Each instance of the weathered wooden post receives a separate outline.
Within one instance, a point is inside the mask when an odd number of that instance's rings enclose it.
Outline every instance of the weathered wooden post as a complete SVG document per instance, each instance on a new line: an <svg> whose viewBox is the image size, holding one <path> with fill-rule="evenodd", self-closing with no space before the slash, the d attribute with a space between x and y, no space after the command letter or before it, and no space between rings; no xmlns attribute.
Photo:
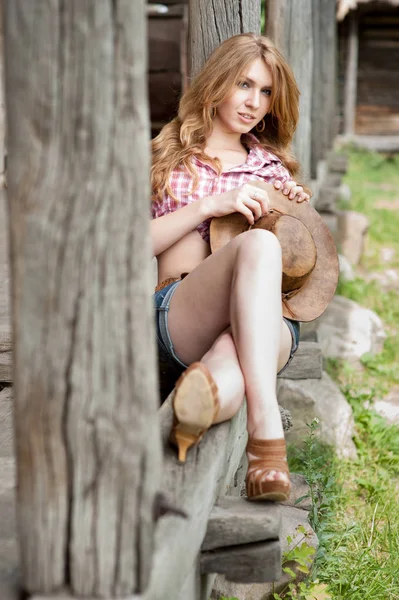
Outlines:
<svg viewBox="0 0 399 600"><path fill-rule="evenodd" d="M357 93L358 61L359 31L358 33L358 15L356 10L352 10L348 15L349 25L346 71L345 76L344 101L344 134L348 136L353 135L355 132Z"/></svg>
<svg viewBox="0 0 399 600"><path fill-rule="evenodd" d="M189 40L188 44L189 64L189 77L195 76L213 50L224 40L234 35L247 32L260 33L261 0L218 0L210 7L207 0L190 0L189 7Z"/></svg>
<svg viewBox="0 0 399 600"><path fill-rule="evenodd" d="M293 69L301 93L300 100L300 117L294 140L294 152L300 162L305 179L309 179L311 168L311 133L313 58L312 13L312 0L303 0L299 2L292 0L268 0L266 4L267 11L266 20L266 33L277 45Z"/></svg>
<svg viewBox="0 0 399 600"><path fill-rule="evenodd" d="M156 420L157 389L150 274L150 243L148 230L149 178L149 125L146 89L146 36L144 0L95 0L45 1L3 0L6 67L5 71L8 138L8 193L11 222L12 286L15 387L15 421L18 481L17 500L23 586L28 592L42 596L64 588L68 597L82 596L115 597L145 592L151 569L154 526L153 505L160 474L160 438Z"/></svg>
<svg viewBox="0 0 399 600"><path fill-rule="evenodd" d="M313 57L312 108L311 112L312 124L311 157L311 175L313 179L317 179L317 168L319 161L325 159L327 153L332 146L335 137L337 133L337 118L336 114L337 100L337 43L336 0L313 0L313 42L314 48Z"/></svg>

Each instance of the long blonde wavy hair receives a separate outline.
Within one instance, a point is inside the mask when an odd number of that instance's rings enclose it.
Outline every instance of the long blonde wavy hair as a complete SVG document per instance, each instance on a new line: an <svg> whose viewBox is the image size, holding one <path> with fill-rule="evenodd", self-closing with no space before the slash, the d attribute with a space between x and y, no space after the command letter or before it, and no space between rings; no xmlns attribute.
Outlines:
<svg viewBox="0 0 399 600"><path fill-rule="evenodd" d="M153 200L161 200L164 191L176 200L170 187L169 181L171 172L180 165L193 176L193 184L190 194L198 186L198 177L192 162L193 155L211 165L220 173L222 169L220 161L205 154L206 141L213 129L212 118L218 105L229 96L242 78L243 73L252 61L261 57L272 72L272 92L269 112L264 116L265 128L262 133L252 130L262 146L276 154L294 178L297 174L300 166L291 153L290 147L299 116L299 91L292 71L282 55L267 37L250 33L233 36L223 42L211 55L198 75L194 78L189 87L180 100L178 114L171 122L164 126L159 134L152 142L152 158L151 183Z"/></svg>

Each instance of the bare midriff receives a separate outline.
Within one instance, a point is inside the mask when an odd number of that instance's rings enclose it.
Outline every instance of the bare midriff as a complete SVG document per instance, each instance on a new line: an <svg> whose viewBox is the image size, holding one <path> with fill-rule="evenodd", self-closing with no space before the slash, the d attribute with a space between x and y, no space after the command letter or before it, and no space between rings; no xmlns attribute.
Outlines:
<svg viewBox="0 0 399 600"><path fill-rule="evenodd" d="M179 277L183 273L189 273L195 269L202 261L210 255L210 247L196 230L185 236L157 257L158 265L158 283L173 277Z"/></svg>

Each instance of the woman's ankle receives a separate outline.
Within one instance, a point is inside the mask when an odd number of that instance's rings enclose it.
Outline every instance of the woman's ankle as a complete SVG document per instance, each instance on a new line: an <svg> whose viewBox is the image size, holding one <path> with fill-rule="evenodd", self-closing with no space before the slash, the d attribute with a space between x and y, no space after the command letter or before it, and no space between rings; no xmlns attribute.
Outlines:
<svg viewBox="0 0 399 600"><path fill-rule="evenodd" d="M271 408L266 415L262 414L262 415L254 418L253 415L248 414L247 428L249 437L259 439L279 439L284 438L284 432L281 420L280 411L276 403L276 408Z"/></svg>

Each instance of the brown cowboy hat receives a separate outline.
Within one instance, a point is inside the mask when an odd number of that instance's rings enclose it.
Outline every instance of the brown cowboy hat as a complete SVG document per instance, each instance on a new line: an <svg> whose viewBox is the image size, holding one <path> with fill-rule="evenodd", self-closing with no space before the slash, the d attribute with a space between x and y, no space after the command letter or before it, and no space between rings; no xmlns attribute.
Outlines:
<svg viewBox="0 0 399 600"><path fill-rule="evenodd" d="M329 230L316 210L306 202L300 203L291 201L271 185L261 181L255 181L249 183L267 192L271 206L270 212L260 218L253 226L249 225L245 216L240 213L236 213L212 219L210 230L211 251L214 252L224 246L236 236L250 229L266 229L273 232L278 238L282 247L283 277L282 281L283 315L288 318L304 322L312 321L322 314L334 295L338 281L339 271L337 250Z"/></svg>

